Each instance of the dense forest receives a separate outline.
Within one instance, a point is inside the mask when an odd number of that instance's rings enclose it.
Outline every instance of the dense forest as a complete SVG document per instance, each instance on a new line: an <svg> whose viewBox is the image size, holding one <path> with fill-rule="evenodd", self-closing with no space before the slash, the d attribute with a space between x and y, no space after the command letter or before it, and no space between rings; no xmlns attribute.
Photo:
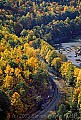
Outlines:
<svg viewBox="0 0 81 120"><path fill-rule="evenodd" d="M67 39L79 35L81 32L81 4L80 0L43 0L0 0L0 120L25 120L21 118L20 119L15 116L24 114L27 120L31 115L40 110L42 105L47 99L50 94L50 83L48 71L50 67L57 73L56 76L59 77L59 82L62 78L67 87L64 98L60 102L58 106L56 111L51 111L49 115L44 120L81 120L81 69L73 65L71 61L67 60L66 56L59 52L57 53L54 47L53 48L54 44L63 42L69 40ZM50 102L52 98L49 98Z"/></svg>

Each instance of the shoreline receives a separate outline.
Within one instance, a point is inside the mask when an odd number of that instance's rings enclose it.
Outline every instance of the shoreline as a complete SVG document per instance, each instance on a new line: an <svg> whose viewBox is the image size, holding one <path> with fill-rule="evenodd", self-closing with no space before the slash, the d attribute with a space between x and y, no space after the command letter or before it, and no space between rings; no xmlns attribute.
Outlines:
<svg viewBox="0 0 81 120"><path fill-rule="evenodd" d="M60 43L70 42L70 40L76 38L76 37L81 35L81 31L77 32L79 33L74 33L68 36L62 37L59 38L59 37L49 41L46 41L54 47L56 43L57 44L62 44ZM68 40L69 40L69 41L68 42Z"/></svg>

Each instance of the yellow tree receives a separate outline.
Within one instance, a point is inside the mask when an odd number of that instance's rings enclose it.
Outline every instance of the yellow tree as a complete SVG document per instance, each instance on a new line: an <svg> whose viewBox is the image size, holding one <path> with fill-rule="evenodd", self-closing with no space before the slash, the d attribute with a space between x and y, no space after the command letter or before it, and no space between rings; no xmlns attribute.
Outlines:
<svg viewBox="0 0 81 120"><path fill-rule="evenodd" d="M15 73L16 77L20 78L19 77L21 76L21 71L23 71L18 68L15 68Z"/></svg>
<svg viewBox="0 0 81 120"><path fill-rule="evenodd" d="M6 69L3 71L7 74L5 75L12 75L12 74L14 71L14 69L9 66L11 65L7 64Z"/></svg>
<svg viewBox="0 0 81 120"><path fill-rule="evenodd" d="M68 60L67 62L63 62L61 65L60 71L62 75L67 81L70 85L73 85L74 83L74 67L71 61Z"/></svg>
<svg viewBox="0 0 81 120"><path fill-rule="evenodd" d="M28 67L29 66L33 69L31 70L36 70L34 69L38 68L39 64L38 66L38 59L34 57L31 57L31 58L27 60Z"/></svg>
<svg viewBox="0 0 81 120"><path fill-rule="evenodd" d="M55 69L58 70L61 66L61 61L62 63L61 58L57 57L58 58L54 58L52 61L52 67L53 65Z"/></svg>
<svg viewBox="0 0 81 120"><path fill-rule="evenodd" d="M14 93L11 98L11 103L12 107L14 107L13 111L14 109L15 111L14 112L18 114L18 113L22 113L24 109L24 106L20 98L20 94L19 96L18 92L14 92Z"/></svg>
<svg viewBox="0 0 81 120"><path fill-rule="evenodd" d="M80 87L76 88L75 89L73 95L73 101L72 99L73 102L78 100L78 96L80 92L81 88L80 90Z"/></svg>
<svg viewBox="0 0 81 120"><path fill-rule="evenodd" d="M36 51L32 48L34 47L30 47L28 43L25 43L24 46L24 51L25 55L29 58L32 57L36 57Z"/></svg>
<svg viewBox="0 0 81 120"><path fill-rule="evenodd" d="M4 87L6 88L11 87L12 82L13 78L12 76L7 75L4 79Z"/></svg>
<svg viewBox="0 0 81 120"><path fill-rule="evenodd" d="M81 70L79 70L79 73L77 79L76 86L81 86Z"/></svg>
<svg viewBox="0 0 81 120"><path fill-rule="evenodd" d="M80 69L76 67L74 67L74 77L76 77L77 79Z"/></svg>
<svg viewBox="0 0 81 120"><path fill-rule="evenodd" d="M78 104L81 104L81 90L78 96Z"/></svg>

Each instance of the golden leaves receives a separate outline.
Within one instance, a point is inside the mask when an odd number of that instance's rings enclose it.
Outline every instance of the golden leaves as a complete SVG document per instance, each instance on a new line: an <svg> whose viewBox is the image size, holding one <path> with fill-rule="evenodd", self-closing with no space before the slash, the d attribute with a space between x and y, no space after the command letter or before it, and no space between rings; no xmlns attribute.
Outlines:
<svg viewBox="0 0 81 120"><path fill-rule="evenodd" d="M78 104L81 104L81 90L78 96Z"/></svg>
<svg viewBox="0 0 81 120"><path fill-rule="evenodd" d="M13 67L12 69L11 66L9 64L5 67L7 68L3 71L8 75L12 75L12 74L14 71Z"/></svg>
<svg viewBox="0 0 81 120"><path fill-rule="evenodd" d="M4 74L3 73L2 69L0 67L0 75Z"/></svg>
<svg viewBox="0 0 81 120"><path fill-rule="evenodd" d="M20 98L20 96L18 92L14 92L14 93L11 98L11 105L15 107L15 112L20 113L22 113L24 109L24 106Z"/></svg>
<svg viewBox="0 0 81 120"><path fill-rule="evenodd" d="M57 57L58 58L54 58L52 61L52 66L56 67L55 68L55 69L59 69L61 66L61 58Z"/></svg>
<svg viewBox="0 0 81 120"><path fill-rule="evenodd" d="M21 75L21 73L20 75L21 71L19 68L15 68L15 73L16 77L22 76Z"/></svg>
<svg viewBox="0 0 81 120"><path fill-rule="evenodd" d="M7 75L4 79L4 87L7 88L11 86L13 78L12 76Z"/></svg>
<svg viewBox="0 0 81 120"><path fill-rule="evenodd" d="M38 68L38 62L37 58L31 57L32 58L28 59L27 63L29 63L27 64L33 68Z"/></svg>
<svg viewBox="0 0 81 120"><path fill-rule="evenodd" d="M74 77L78 77L78 76L80 69L76 67L74 67Z"/></svg>

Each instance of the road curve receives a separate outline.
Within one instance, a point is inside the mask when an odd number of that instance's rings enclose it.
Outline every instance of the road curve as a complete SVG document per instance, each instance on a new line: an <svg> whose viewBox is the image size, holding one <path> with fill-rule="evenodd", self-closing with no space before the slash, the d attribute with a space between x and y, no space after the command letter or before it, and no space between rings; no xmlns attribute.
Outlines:
<svg viewBox="0 0 81 120"><path fill-rule="evenodd" d="M44 110L40 111L36 114L32 116L29 120L45 120L43 119L47 117L46 116L50 113L50 111L56 110L57 106L58 103L61 97L61 91L60 86L61 86L59 81L57 80L56 76L53 76L55 75L51 72L49 72L48 71L49 77L51 80L51 84L55 85L54 86L53 88L54 90L54 95L51 102L50 102Z"/></svg>

